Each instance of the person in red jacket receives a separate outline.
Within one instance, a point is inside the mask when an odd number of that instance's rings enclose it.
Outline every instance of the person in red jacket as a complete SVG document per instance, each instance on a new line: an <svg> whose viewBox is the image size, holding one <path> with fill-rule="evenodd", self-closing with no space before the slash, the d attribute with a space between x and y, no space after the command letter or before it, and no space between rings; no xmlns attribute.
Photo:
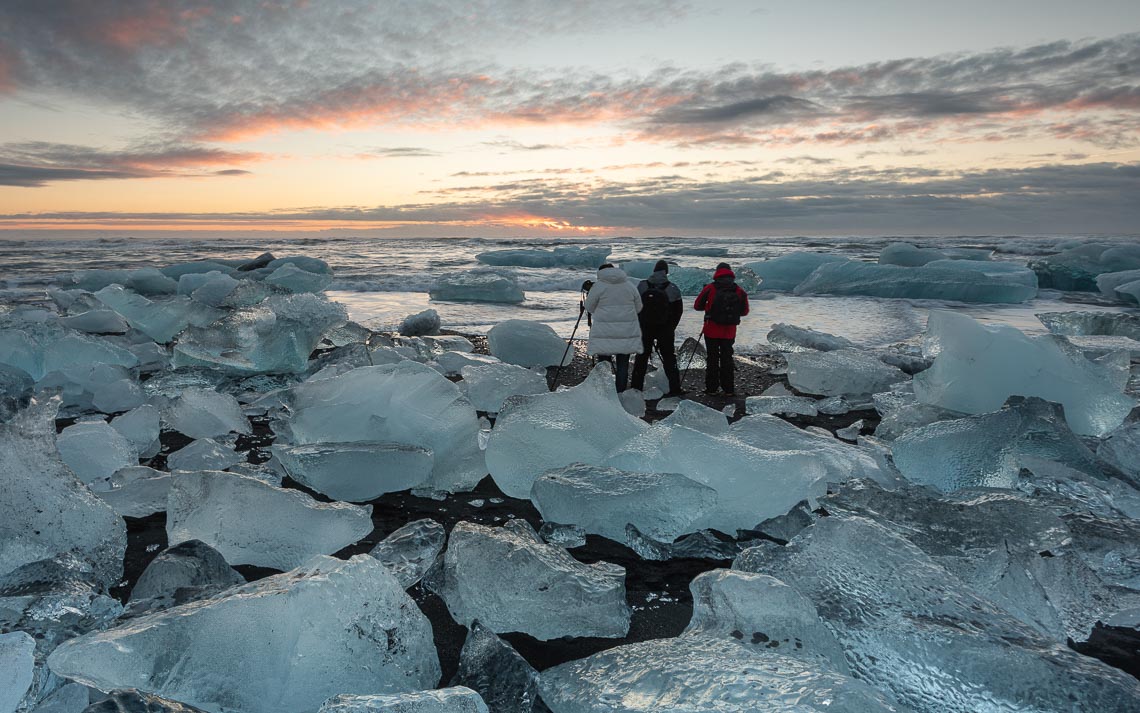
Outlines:
<svg viewBox="0 0 1140 713"><path fill-rule="evenodd" d="M734 397L734 369L733 348L737 327L741 318L749 313L748 293L735 284L735 274L727 263L720 263L713 275L714 280L703 288L694 302L694 310L706 312L702 332L705 338L707 353L706 382L705 394L714 394L723 388L724 396Z"/></svg>

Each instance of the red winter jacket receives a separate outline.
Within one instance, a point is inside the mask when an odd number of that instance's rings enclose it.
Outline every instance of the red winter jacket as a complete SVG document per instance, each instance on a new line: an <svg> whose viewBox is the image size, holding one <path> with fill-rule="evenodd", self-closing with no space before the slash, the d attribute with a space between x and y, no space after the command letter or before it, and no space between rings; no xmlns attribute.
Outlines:
<svg viewBox="0 0 1140 713"><path fill-rule="evenodd" d="M694 310L707 312L702 332L706 338L721 339L735 339L737 325L718 324L709 320L707 314L712 308L715 293L716 289L735 289L743 306L741 316L749 314L749 306L747 293L734 283L735 275L730 269L720 268L714 274L714 282L705 286L694 301Z"/></svg>

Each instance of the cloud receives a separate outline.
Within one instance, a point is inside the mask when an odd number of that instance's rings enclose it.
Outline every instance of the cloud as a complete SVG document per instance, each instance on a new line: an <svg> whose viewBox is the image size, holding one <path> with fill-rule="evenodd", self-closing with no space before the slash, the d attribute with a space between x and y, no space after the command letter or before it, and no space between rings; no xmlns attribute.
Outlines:
<svg viewBox="0 0 1140 713"><path fill-rule="evenodd" d="M837 159L833 158L811 156L809 155L801 155L799 156L787 157L775 160L776 163L797 164L822 165L829 165L837 163Z"/></svg>
<svg viewBox="0 0 1140 713"><path fill-rule="evenodd" d="M631 182L593 180L587 184L555 178L523 180L487 185L472 185L442 193L443 201L368 207L333 207L248 213L208 214L182 213L48 213L0 215L0 223L52 222L201 224L315 226L330 223L368 225L400 223L413 235L417 225L511 224L522 216L604 232L615 229L682 234L760 234L773 231L850 232L966 232L992 234L999 232L1130 232L1140 223L1140 205L1133 199L1140 191L1140 164L1103 163L1076 165L1057 164L1020 169L1002 169L957 173L924 168L874 169L868 167L840 168L809 178L793 179L780 172L731 181L702 181L667 175Z"/></svg>
<svg viewBox="0 0 1140 713"><path fill-rule="evenodd" d="M247 163L263 157L258 153L233 151L177 142L143 144L117 151L78 145L43 142L23 142L0 145L0 185L38 187L54 182L67 181L171 177L176 176L232 176L250 173L241 169L213 169L217 166Z"/></svg>
<svg viewBox="0 0 1140 713"><path fill-rule="evenodd" d="M429 157L440 156L439 152L425 148L419 147L378 147L358 155L363 158L381 157L386 158Z"/></svg>
<svg viewBox="0 0 1140 713"><path fill-rule="evenodd" d="M482 145L493 148L503 149L509 151L535 151L561 149L565 147L552 144L526 144L517 141L506 139L490 141L482 142Z"/></svg>

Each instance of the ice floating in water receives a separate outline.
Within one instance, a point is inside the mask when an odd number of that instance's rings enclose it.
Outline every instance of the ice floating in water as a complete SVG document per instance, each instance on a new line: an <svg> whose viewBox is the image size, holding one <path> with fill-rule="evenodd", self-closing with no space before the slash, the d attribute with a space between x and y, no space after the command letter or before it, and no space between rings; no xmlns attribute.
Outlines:
<svg viewBox="0 0 1140 713"><path fill-rule="evenodd" d="M138 465L138 454L135 446L116 430L104 421L76 423L64 429L57 438L57 444L61 458L81 481L98 489L108 489L111 475L122 468Z"/></svg>
<svg viewBox="0 0 1140 713"><path fill-rule="evenodd" d="M924 265L935 260L942 260L947 259L946 252L933 248L920 248L908 243L891 243L882 249L878 260L879 264L886 264L913 267Z"/></svg>
<svg viewBox="0 0 1140 713"><path fill-rule="evenodd" d="M1061 339L1053 336L1029 337L1012 327L1001 325L985 326L967 316L943 310L931 311L928 323L926 346L938 351L933 367L913 377L914 392L920 402L963 413L974 414L996 411L1010 395L1035 396L1062 404L1070 427L1080 435L1103 435L1120 424L1135 405L1135 399L1122 393L1110 369L1089 360Z"/></svg>
<svg viewBox="0 0 1140 713"><path fill-rule="evenodd" d="M441 321L438 312L432 308L408 316L403 319L398 330L400 334L407 336L419 336L437 334L441 325Z"/></svg>
<svg viewBox="0 0 1140 713"><path fill-rule="evenodd" d="M733 568L766 574L787 582L818 605L820 615L844 648L847 661L858 678L886 692L918 713L975 713L980 710L1035 710L1061 713L1072 709L1123 712L1133 709L1140 693L1140 682L1128 675L1049 640L971 590L914 545L884 527L861 517L834 516L821 519L783 548L770 543L748 549L737 558Z"/></svg>
<svg viewBox="0 0 1140 713"><path fill-rule="evenodd" d="M232 432L247 434L252 432L248 421L242 413L240 405L233 396L208 389L186 389L165 410L163 417L169 427L194 439L224 436Z"/></svg>
<svg viewBox="0 0 1140 713"><path fill-rule="evenodd" d="M906 380L907 376L901 370L883 363L874 356L852 349L841 349L827 352L787 353L788 369L787 377L790 385L801 392L826 396L872 394L885 391L894 383Z"/></svg>
<svg viewBox="0 0 1140 713"><path fill-rule="evenodd" d="M231 448L212 439L205 438L194 441L167 456L167 465L170 470L185 470L189 471L202 470L224 470L244 460L243 454L239 454Z"/></svg>
<svg viewBox="0 0 1140 713"><path fill-rule="evenodd" d="M180 473L173 479L168 502L167 527L168 541L173 544L193 539L200 540L219 551L230 564L248 564L285 570L299 566L315 554L331 554L367 535L372 529L371 506L362 507L343 503L320 503L300 491L277 488L251 477L227 473L202 471Z"/></svg>
<svg viewBox="0 0 1140 713"><path fill-rule="evenodd" d="M120 315L134 328L139 330L158 343L168 343L189 326L205 327L223 316L223 312L182 296L174 296L154 301L115 285L96 291L95 296L102 302Z"/></svg>
<svg viewBox="0 0 1140 713"><path fill-rule="evenodd" d="M461 651L458 669L450 684L454 686L465 686L479 693L490 709L496 713L531 713L538 710L536 706L539 674L512 648L479 622L475 621L471 624Z"/></svg>
<svg viewBox="0 0 1140 713"><path fill-rule="evenodd" d="M467 395L476 410L497 413L502 409L503 402L510 396L528 394L526 395L546 393L548 389L545 374L512 364L498 363L494 364L463 366L460 370Z"/></svg>
<svg viewBox="0 0 1140 713"><path fill-rule="evenodd" d="M452 687L443 689L400 694L340 695L330 699L321 706L319 713L488 713L488 707L476 692L464 687Z"/></svg>
<svg viewBox="0 0 1140 713"><path fill-rule="evenodd" d="M1097 288L1105 296L1111 299L1134 302L1140 301L1137 296L1137 284L1140 280L1140 269L1100 274L1096 279Z"/></svg>
<svg viewBox="0 0 1140 713"><path fill-rule="evenodd" d="M545 544L525 522L513 519L503 528L490 528L468 522L459 522L451 532L442 565L428 580L429 586L443 597L455 621L466 625L477 619L494 632L523 632L543 641L566 636L624 637L628 632L631 614L625 598L624 568L605 562L588 565L580 563L561 548Z"/></svg>
<svg viewBox="0 0 1140 713"><path fill-rule="evenodd" d="M357 556L345 561L324 557L313 558L298 569L227 590L224 594L129 621L116 628L80 637L61 645L47 660L55 674L105 690L130 687L179 700L213 713L238 710L248 713L311 713L330 697L341 694L415 691L435 687L441 674L429 621L381 563L369 556Z"/></svg>
<svg viewBox="0 0 1140 713"><path fill-rule="evenodd" d="M516 303L524 301L525 295L519 286L517 278L510 272L489 269L478 269L465 272L447 274L438 278L428 291L432 300L443 301L463 301Z"/></svg>
<svg viewBox="0 0 1140 713"><path fill-rule="evenodd" d="M129 613L136 616L144 611L153 611L212 596L235 585L245 584L246 580L224 560L221 554L201 541L191 540L174 545L158 554L150 563L139 577L131 592Z"/></svg>
<svg viewBox="0 0 1140 713"><path fill-rule="evenodd" d="M566 366L574 359L574 349L567 351L567 342L557 335L552 328L543 323L523 320L506 320L495 325L488 332L488 345L490 353L505 362L526 367Z"/></svg>
<svg viewBox="0 0 1140 713"><path fill-rule="evenodd" d="M849 675L849 670L839 643L821 621L814 604L793 588L773 577L736 570L719 569L701 573L689 585L693 600L693 614L684 634L736 639L744 645L760 650L769 650L815 663L818 667Z"/></svg>
<svg viewBox="0 0 1140 713"><path fill-rule="evenodd" d="M509 397L504 404L489 439L486 451L486 466L499 488L510 497L529 498L533 481L545 471L575 463L600 464L609 451L647 429L646 423L625 412L614 389L612 372L608 365L599 364L581 384L565 391Z"/></svg>
<svg viewBox="0 0 1140 713"><path fill-rule="evenodd" d="M862 295L891 298L932 299L990 303L1021 303L1037 295L1036 277L1031 270L1011 263L958 260L938 260L919 267L906 267L849 261L823 264L794 289L796 295L819 294L848 295Z"/></svg>
<svg viewBox="0 0 1140 713"><path fill-rule="evenodd" d="M1017 482L1020 469L1031 465L1030 458L1054 461L1093 476L1103 475L1094 455L1069 428L1059 407L1041 399L1013 397L1001 410L992 413L951 420L943 420L908 431L894 441L892 449L895 464L907 479L920 484L931 485L945 492L971 487L1012 488Z"/></svg>
<svg viewBox="0 0 1140 713"><path fill-rule="evenodd" d="M545 521L581 526L588 533L600 535L618 542L624 541L626 523L632 523L643 533L655 539L668 542L695 529L690 526L710 511L716 502L716 491L689 478L675 473L634 473L607 467L574 464L548 471L535 480L531 493L531 499Z"/></svg>
<svg viewBox="0 0 1140 713"><path fill-rule="evenodd" d="M1071 311L1071 312L1039 313L1037 317L1052 333L1069 336L1074 335L1096 335L1125 337L1140 341L1140 316L1128 313Z"/></svg>
<svg viewBox="0 0 1140 713"><path fill-rule="evenodd" d="M817 268L824 264L835 262L847 262L848 258L833 254L806 252L794 252L764 261L748 263L744 265L760 278L759 290L764 291L771 290L792 291Z"/></svg>
<svg viewBox="0 0 1140 713"><path fill-rule="evenodd" d="M431 450L418 446L395 443L352 442L348 443L318 443L295 446L275 444L270 448L292 479L335 500L362 502L374 499L385 493L406 490L423 484L431 477L434 461Z"/></svg>
<svg viewBox="0 0 1140 713"><path fill-rule="evenodd" d="M0 634L0 713L14 713L32 684L35 664L35 641L27 632L18 631L9 633Z"/></svg>
<svg viewBox="0 0 1140 713"><path fill-rule="evenodd" d="M369 554L383 563L406 590L417 583L435 562L444 545L447 534L443 526L433 520L427 518L411 522L394 531L372 549Z"/></svg>
<svg viewBox="0 0 1140 713"><path fill-rule="evenodd" d="M855 348L854 344L845 338L814 330L782 323L778 323L773 325L766 337L769 346L784 352L821 351Z"/></svg>
<svg viewBox="0 0 1140 713"><path fill-rule="evenodd" d="M240 374L263 373L299 373L306 369L309 356L325 332L346 322L347 314L344 307L313 294L298 294L282 296L270 296L257 306L237 310L205 329L191 327L182 334L175 347L173 363L175 367L200 366Z"/></svg>
<svg viewBox="0 0 1140 713"><path fill-rule="evenodd" d="M1030 262L1028 266L1037 273L1042 287L1064 290L1097 291L1097 277L1102 274L1140 269L1140 249L1133 245L1121 246L1099 243L1083 243L1056 254Z"/></svg>
<svg viewBox="0 0 1140 713"><path fill-rule="evenodd" d="M453 492L472 489L487 473L478 444L479 423L475 410L454 384L429 367L409 360L394 364L359 368L331 378L301 384L293 390L293 417L287 425L287 431L295 445L342 443L396 443L419 447L432 452L433 464L429 486L437 490Z"/></svg>
<svg viewBox="0 0 1140 713"><path fill-rule="evenodd" d="M5 494L0 500L0 576L25 565L64 554L72 554L92 567L96 581L108 587L119 582L126 545L126 532L123 520L79 482L60 457L56 444L54 421L58 402L33 400L27 409L15 415L9 424L0 424L0 490Z"/></svg>
<svg viewBox="0 0 1140 713"><path fill-rule="evenodd" d="M484 264L496 266L553 267L574 267L595 268L605 262L610 252L609 246L593 247L582 247L562 246L552 250L534 249L512 249L484 252L476 255L476 260Z"/></svg>
<svg viewBox="0 0 1140 713"><path fill-rule="evenodd" d="M720 713L887 713L899 710L887 698L864 683L789 656L744 646L735 641L703 636L682 636L624 645L545 670L539 679L542 699L554 713L592 713L603 710L630 713L656 713L660 711L713 711Z"/></svg>

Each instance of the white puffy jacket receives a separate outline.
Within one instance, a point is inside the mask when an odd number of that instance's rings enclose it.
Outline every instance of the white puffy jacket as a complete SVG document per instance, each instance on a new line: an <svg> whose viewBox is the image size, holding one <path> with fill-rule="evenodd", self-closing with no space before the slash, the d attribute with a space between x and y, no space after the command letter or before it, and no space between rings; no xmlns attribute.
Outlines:
<svg viewBox="0 0 1140 713"><path fill-rule="evenodd" d="M636 286L629 281L623 271L614 266L598 270L597 280L585 299L585 309L592 314L592 324L587 353L593 355L637 354L642 352L641 331L637 314L642 310L642 302Z"/></svg>

